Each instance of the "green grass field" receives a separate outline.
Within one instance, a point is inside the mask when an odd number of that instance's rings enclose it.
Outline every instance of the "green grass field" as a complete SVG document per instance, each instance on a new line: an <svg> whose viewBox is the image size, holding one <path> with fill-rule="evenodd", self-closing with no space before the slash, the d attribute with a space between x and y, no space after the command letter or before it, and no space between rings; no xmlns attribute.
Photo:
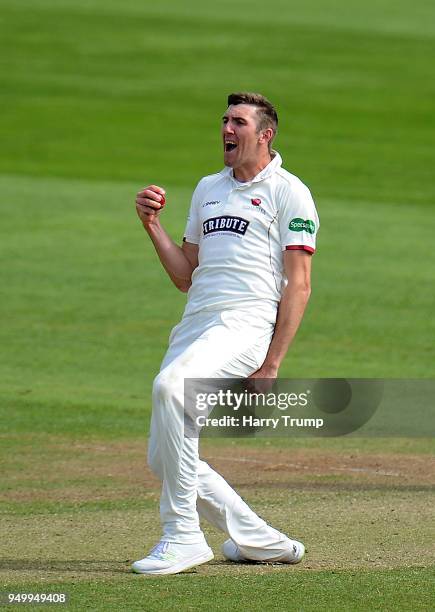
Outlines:
<svg viewBox="0 0 435 612"><path fill-rule="evenodd" d="M203 452L265 519L306 543L308 556L301 566L231 565L218 552L223 537L210 528L206 533L216 555L214 562L182 575L157 580L129 574L129 562L142 556L159 539L158 507L159 487L145 467L151 384L165 350L168 334L183 310L185 296L171 287L136 217L133 198L140 187L153 181L167 188L166 226L175 239L181 237L192 190L199 178L223 167L219 130L228 92L245 89L261 91L276 102L281 119L276 145L287 167L310 185L322 220L317 253L313 261L313 294L304 322L279 374L290 377L356 377L433 378L435 358L435 267L434 106L435 5L430 0L361 2L308 0L296 6L283 0L200 3L99 0L0 0L0 123L1 291L0 310L1 376L0 591L67 591L71 610L430 610L434 602L433 442L431 438L231 440L204 441Z"/></svg>

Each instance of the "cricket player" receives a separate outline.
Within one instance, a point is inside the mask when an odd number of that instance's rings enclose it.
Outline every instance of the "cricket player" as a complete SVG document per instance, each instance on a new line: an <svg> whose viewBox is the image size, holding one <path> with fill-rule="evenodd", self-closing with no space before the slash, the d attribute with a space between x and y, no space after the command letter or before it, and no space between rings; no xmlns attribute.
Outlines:
<svg viewBox="0 0 435 612"><path fill-rule="evenodd" d="M281 156L271 146L279 124L276 109L263 95L243 92L230 94L222 122L222 143L225 168L220 172L203 178L194 191L182 246L176 245L161 225L161 213L165 203L165 189L152 184L137 193L136 206L138 215L168 275L178 289L187 293L187 304L181 321L172 331L167 352L153 386L153 406L148 454L149 465L162 482L160 509L163 533L160 541L145 558L135 562L132 567L134 572L151 575L174 574L211 560L213 556L201 529L200 518L204 518L228 536L222 549L225 558L235 562L252 561L299 563L305 553L304 545L273 528L257 515L216 471L198 457L198 439L184 437L184 378L276 378L281 363L298 329L309 298L311 262L319 221L310 191L299 179L282 168Z"/></svg>

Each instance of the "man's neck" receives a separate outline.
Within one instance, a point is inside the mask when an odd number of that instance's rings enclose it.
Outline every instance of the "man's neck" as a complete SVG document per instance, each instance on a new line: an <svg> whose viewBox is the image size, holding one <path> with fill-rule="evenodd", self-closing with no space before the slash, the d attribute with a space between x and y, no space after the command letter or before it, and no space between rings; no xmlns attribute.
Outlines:
<svg viewBox="0 0 435 612"><path fill-rule="evenodd" d="M269 152L266 156L259 160L253 165L238 168L233 170L233 174L234 178L240 182L248 182L252 180L256 176L272 161L272 156Z"/></svg>

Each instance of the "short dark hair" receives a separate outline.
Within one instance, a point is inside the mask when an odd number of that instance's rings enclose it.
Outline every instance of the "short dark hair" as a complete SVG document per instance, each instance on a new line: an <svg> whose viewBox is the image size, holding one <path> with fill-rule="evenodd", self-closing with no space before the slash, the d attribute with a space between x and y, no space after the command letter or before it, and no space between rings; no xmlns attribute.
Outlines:
<svg viewBox="0 0 435 612"><path fill-rule="evenodd" d="M257 125L259 131L272 127L275 135L278 125L278 118L276 110L272 103L262 95L258 93L248 92L236 92L238 93L233 93L228 96L228 106L232 105L245 104L251 105L257 107L258 121Z"/></svg>

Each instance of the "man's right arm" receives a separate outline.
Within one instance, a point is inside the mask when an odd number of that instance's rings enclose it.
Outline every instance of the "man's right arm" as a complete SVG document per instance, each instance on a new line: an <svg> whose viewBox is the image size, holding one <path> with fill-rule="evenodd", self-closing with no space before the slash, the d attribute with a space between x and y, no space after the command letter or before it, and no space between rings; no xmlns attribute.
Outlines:
<svg viewBox="0 0 435 612"><path fill-rule="evenodd" d="M183 292L187 292L191 284L192 273L198 265L198 245L184 241L181 248L174 242L166 232L160 222L159 216L164 204L165 191L159 186L151 185L138 192L136 199L136 211L144 227L151 239L161 262L168 275L177 288Z"/></svg>

